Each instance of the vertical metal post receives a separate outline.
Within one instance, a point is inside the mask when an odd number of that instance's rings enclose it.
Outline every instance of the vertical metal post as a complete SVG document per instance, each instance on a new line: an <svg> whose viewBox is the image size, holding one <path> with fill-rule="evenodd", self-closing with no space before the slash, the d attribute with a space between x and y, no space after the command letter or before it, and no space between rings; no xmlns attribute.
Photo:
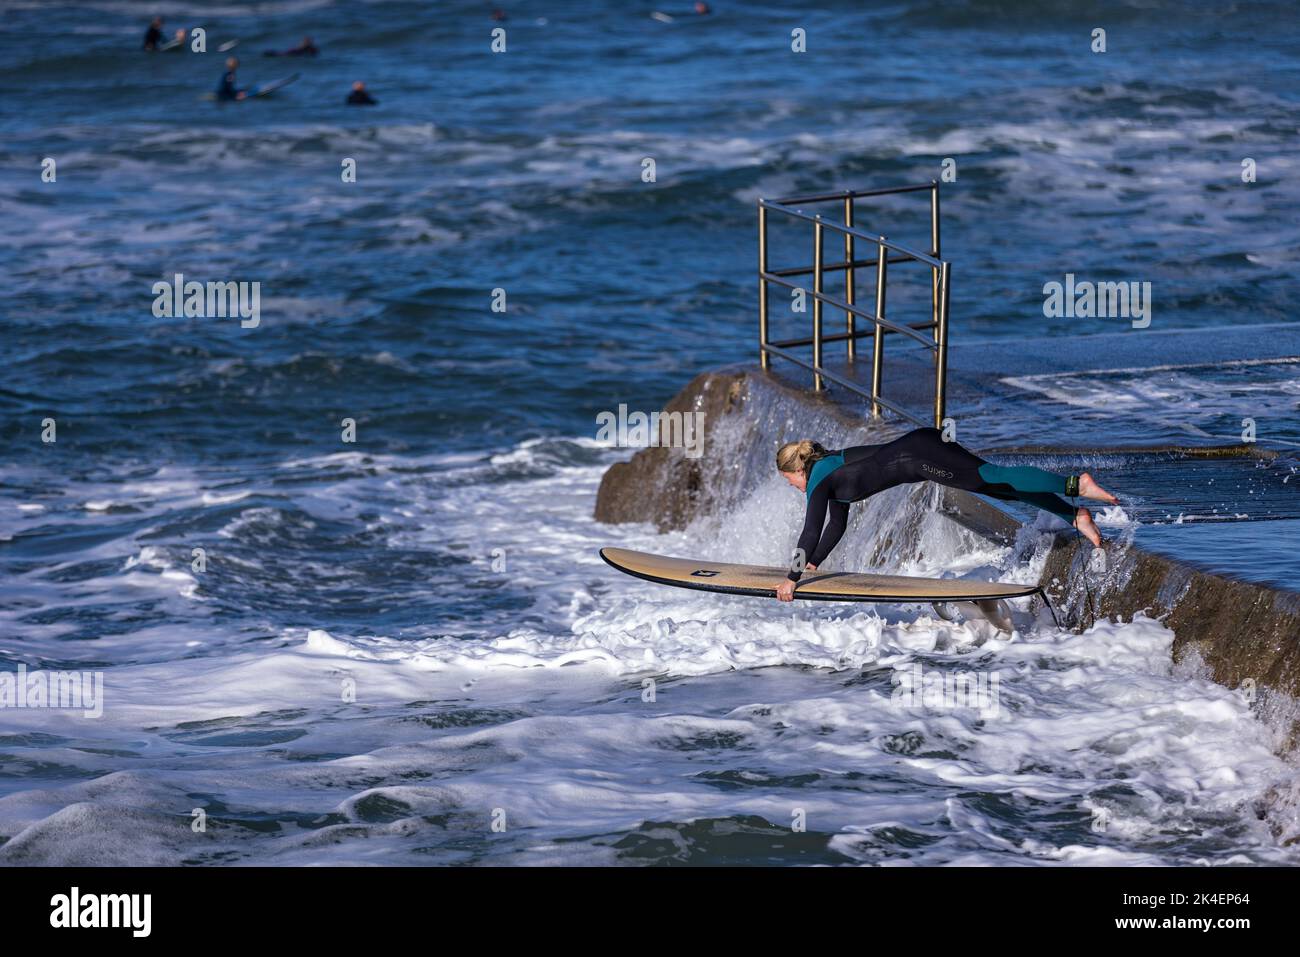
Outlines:
<svg viewBox="0 0 1300 957"><path fill-rule="evenodd" d="M940 226L939 183L936 179L931 182L931 244L930 255L937 259L942 259L940 245ZM932 316L934 340L938 343L939 301L939 277L937 272L932 269Z"/></svg>
<svg viewBox="0 0 1300 957"><path fill-rule="evenodd" d="M855 304L855 272L852 264L855 254L854 236L850 233L845 233L846 288L846 302L851 306ZM856 315L851 311L846 310L847 352L847 358L850 363L856 359ZM846 191L844 202L844 224L850 229L854 227L854 203L852 193Z"/></svg>
<svg viewBox="0 0 1300 957"><path fill-rule="evenodd" d="M814 260L813 346L814 386L815 391L820 391L824 388L821 372L823 365L822 323L823 313L822 295L823 285L824 228L819 215L815 223Z"/></svg>
<svg viewBox="0 0 1300 957"><path fill-rule="evenodd" d="M884 329L877 320L874 329L872 368L871 414L873 418L879 418L881 414L881 407L877 400L881 393L883 359ZM885 242L885 237L881 236L878 248L875 306L876 320L884 319L886 302L886 287L888 252Z"/></svg>
<svg viewBox="0 0 1300 957"><path fill-rule="evenodd" d="M946 260L942 264L938 280L939 288L939 311L936 329L935 427L941 429L945 414L946 402L946 374L948 339L949 293L950 277L950 264Z"/></svg>
<svg viewBox="0 0 1300 957"><path fill-rule="evenodd" d="M758 255L759 261L759 333L760 367L766 372L770 366L770 359L766 348L768 340L768 301L769 297L768 282L764 277L768 271L767 220L767 210L760 198L758 207L759 241Z"/></svg>

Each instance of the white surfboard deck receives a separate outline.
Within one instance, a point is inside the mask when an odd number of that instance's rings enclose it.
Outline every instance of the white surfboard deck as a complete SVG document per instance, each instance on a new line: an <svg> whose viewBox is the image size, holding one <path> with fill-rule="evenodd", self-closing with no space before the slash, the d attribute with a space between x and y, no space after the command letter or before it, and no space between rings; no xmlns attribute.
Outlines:
<svg viewBox="0 0 1300 957"><path fill-rule="evenodd" d="M807 572L797 584L795 599L861 602L981 602L1039 594L1040 586L1006 583L838 572ZM775 597L776 588L787 578L788 570L780 567L737 564L662 556L616 547L601 548L600 555L611 566L634 577L671 586L728 594Z"/></svg>

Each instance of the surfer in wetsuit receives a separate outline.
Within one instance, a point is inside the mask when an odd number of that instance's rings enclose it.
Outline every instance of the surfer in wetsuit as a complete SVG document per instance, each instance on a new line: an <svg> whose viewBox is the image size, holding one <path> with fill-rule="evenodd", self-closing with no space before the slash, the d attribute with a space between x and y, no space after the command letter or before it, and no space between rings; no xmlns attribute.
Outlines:
<svg viewBox="0 0 1300 957"><path fill-rule="evenodd" d="M149 26L144 37L142 49L146 51L157 51L162 43L163 38L162 29L163 21L161 17L154 17Z"/></svg>
<svg viewBox="0 0 1300 957"><path fill-rule="evenodd" d="M346 100L346 104L351 105L377 105L377 101L373 98L367 90L363 81L358 80L353 83L351 91Z"/></svg>
<svg viewBox="0 0 1300 957"><path fill-rule="evenodd" d="M897 485L927 480L999 499L1022 501L1057 515L1081 532L1096 547L1102 542L1089 509L1070 505L1058 496L1080 496L1116 505L1118 500L1086 474L1064 477L1029 466L997 466L985 461L954 442L945 442L937 428L920 428L888 443L829 451L811 440L787 443L777 451L777 466L783 477L808 497L805 521L792 570L777 591L777 599L791 601L803 570L814 571L838 543L846 528L850 504Z"/></svg>
<svg viewBox="0 0 1300 957"><path fill-rule="evenodd" d="M269 50L265 51L264 55L273 57L278 56L318 56L319 50L310 36L305 36L300 43L296 46L284 51L277 51Z"/></svg>
<svg viewBox="0 0 1300 957"><path fill-rule="evenodd" d="M237 58L231 57L226 60L226 70L222 77L216 92L216 99L225 101L245 99L245 91L236 88L236 72L239 62Z"/></svg>

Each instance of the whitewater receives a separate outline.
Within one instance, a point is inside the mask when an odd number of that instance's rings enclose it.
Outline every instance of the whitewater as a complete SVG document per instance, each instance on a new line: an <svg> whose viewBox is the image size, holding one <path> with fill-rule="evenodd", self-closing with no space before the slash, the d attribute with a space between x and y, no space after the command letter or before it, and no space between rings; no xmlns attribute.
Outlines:
<svg viewBox="0 0 1300 957"><path fill-rule="evenodd" d="M1281 737L1253 714L1248 697L1170 663L1171 632L1158 621L1104 622L1075 635L1016 603L1017 630L1007 637L983 622L946 623L927 606L804 606L676 590L617 575L596 554L607 543L661 552L779 562L799 524L799 501L774 474L735 508L664 535L647 525L601 526L590 517L603 468L627 454L584 439L536 439L494 455L414 458L349 454L283 462L266 487L297 473L333 474L297 500L292 522L303 529L354 512L388 549L453 554L453 565L431 561L423 629L224 628L202 581L220 566L219 548L199 575L170 548L143 543L171 509L221 509L267 492L164 469L117 487L111 501L87 486L77 508L86 527L124 509L148 518L138 533L103 547L104 573L80 591L138 602L146 592L176 620L68 651L56 625L27 632L45 667L96 668L109 653L124 661L106 669L105 716L92 722L63 711L5 713L0 862L18 864L426 864L467 863L1190 864L1295 863L1289 764L1278 756ZM891 571L1026 580L1037 577L1051 529L1028 527L1012 547L973 549L971 536L938 518L921 522L921 561ZM903 706L895 677L918 667L927 673L996 676L998 708ZM893 490L855 516L837 568L862 563L893 517L930 500ZM215 540L294 534L283 510L247 508L215 529ZM473 621L456 620L455 592L528 596L526 608L502 595ZM296 570L304 582L344 576L326 564Z"/></svg>

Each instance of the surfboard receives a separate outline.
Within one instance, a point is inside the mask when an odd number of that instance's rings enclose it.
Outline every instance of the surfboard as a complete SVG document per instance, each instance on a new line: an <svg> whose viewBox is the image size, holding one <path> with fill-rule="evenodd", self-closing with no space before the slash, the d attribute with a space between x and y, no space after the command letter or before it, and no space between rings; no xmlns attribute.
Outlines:
<svg viewBox="0 0 1300 957"><path fill-rule="evenodd" d="M248 89L246 94L246 98L251 98L265 96L293 82L298 79L300 74L295 73L287 77L255 86Z"/></svg>
<svg viewBox="0 0 1300 957"><path fill-rule="evenodd" d="M795 599L858 602L989 602L1041 593L1038 585L839 572L816 571L805 574L796 587ZM631 576L670 586L735 595L775 597L776 588L786 579L788 569L771 566L759 566L669 557L614 547L600 549L601 558L614 568Z"/></svg>
<svg viewBox="0 0 1300 957"><path fill-rule="evenodd" d="M285 86L299 78L299 74L295 73L288 77L251 87L246 88L244 100L250 99L267 95ZM214 92L205 93L199 98L208 101L220 101ZM226 100L220 102L243 102L240 100Z"/></svg>

